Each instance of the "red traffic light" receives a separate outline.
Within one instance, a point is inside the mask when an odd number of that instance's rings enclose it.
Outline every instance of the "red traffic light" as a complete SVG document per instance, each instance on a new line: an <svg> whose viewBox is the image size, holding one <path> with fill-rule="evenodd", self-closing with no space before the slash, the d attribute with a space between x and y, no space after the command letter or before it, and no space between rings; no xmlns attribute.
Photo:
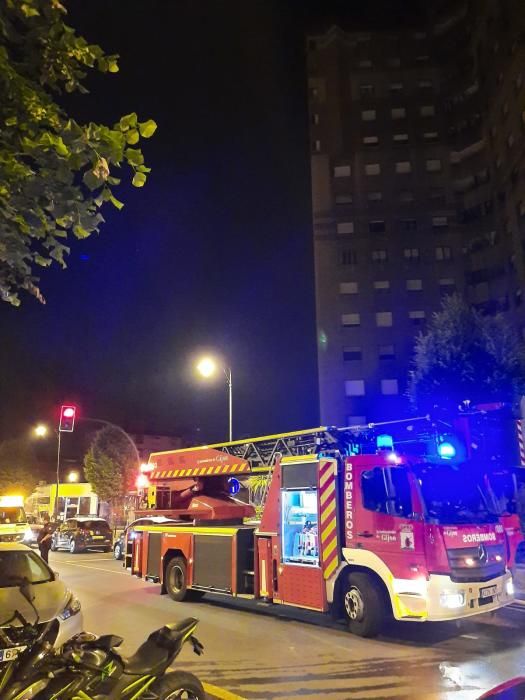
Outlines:
<svg viewBox="0 0 525 700"><path fill-rule="evenodd" d="M73 432L74 428L75 417L76 411L76 407L67 405L61 407L60 415L59 432Z"/></svg>

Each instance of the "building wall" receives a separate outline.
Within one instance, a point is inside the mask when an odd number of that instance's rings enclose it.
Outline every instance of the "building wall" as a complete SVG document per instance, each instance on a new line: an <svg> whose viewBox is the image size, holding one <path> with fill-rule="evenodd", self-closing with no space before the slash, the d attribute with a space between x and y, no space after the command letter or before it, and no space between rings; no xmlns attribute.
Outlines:
<svg viewBox="0 0 525 700"><path fill-rule="evenodd" d="M471 8L466 4L456 4L448 15L433 18L419 31L365 34L343 32L335 27L308 40L309 107L321 422L325 424L346 424L397 417L408 411L406 384L414 337L439 307L443 295L456 290L485 312L504 311L520 324L519 307L523 282L523 213L519 214L523 193L524 92L517 77L524 68L522 43L503 57L501 68L480 69L494 32L488 18L501 4L488 0ZM509 103L506 116L514 134L512 157L506 144L507 160L495 169L495 154L503 148L508 130L501 131L500 101ZM500 189L514 177L517 183L500 204ZM482 6L483 21L476 10Z"/></svg>

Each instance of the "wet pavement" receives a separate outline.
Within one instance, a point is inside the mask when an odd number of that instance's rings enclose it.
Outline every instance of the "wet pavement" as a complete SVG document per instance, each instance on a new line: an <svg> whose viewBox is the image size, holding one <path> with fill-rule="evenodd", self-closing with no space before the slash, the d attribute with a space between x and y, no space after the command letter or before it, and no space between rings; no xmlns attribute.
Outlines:
<svg viewBox="0 0 525 700"><path fill-rule="evenodd" d="M196 634L205 645L205 656L197 658L187 646L180 656L179 667L197 674L202 680L227 691L221 697L232 700L236 697L266 700L300 698L342 700L378 699L473 700L491 687L515 675L525 675L525 602L519 602L495 614L479 616L459 623L433 624L397 623L389 627L379 639L365 640L350 635L342 625L318 614L243 601L208 595L200 603L175 603L159 593L160 587L133 577L108 555L52 553L50 563L81 599L87 629L97 633L114 633L125 637L124 653L132 652L152 630L168 622L194 615L201 620ZM525 584L525 567L516 576L518 583ZM525 599L525 588L519 594Z"/></svg>

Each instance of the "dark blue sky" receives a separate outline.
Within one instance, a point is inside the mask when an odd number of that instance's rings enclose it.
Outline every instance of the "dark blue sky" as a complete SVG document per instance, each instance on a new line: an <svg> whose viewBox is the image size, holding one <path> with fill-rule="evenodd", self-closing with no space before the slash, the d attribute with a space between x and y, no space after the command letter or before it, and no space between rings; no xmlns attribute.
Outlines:
<svg viewBox="0 0 525 700"><path fill-rule="evenodd" d="M190 356L199 347L217 348L231 361L234 384L234 434L238 437L310 427L318 423L315 322L304 42L305 29L330 23L323 2L176 0L79 0L70 3L70 22L90 40L100 43L109 53L120 53L120 72L90 81L91 94L73 102L78 118L112 122L131 110L158 122L158 133L142 147L152 172L145 189L122 188L116 195L127 204L121 212L108 210L101 235L73 243L68 269L45 271L41 279L47 306L26 297L20 310L0 305L1 367L0 437L8 437L26 429L35 419L50 419L60 401L76 401L84 414L116 421L131 430L178 433L197 430L203 443L227 437L227 386L198 384L190 372ZM334 2L334 17L343 6L347 16L359 12L359 4Z"/></svg>

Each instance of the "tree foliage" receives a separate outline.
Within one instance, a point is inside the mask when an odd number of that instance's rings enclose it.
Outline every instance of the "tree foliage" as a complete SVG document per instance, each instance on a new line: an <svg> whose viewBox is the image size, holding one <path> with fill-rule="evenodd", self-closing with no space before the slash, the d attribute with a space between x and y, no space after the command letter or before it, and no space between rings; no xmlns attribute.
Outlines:
<svg viewBox="0 0 525 700"><path fill-rule="evenodd" d="M64 22L66 10L59 0L4 0L0 4L0 292L2 299L14 305L20 305L19 291L25 290L44 302L35 272L56 262L65 267L65 256L69 253L68 238L82 239L98 231L103 219L101 210L107 201L120 210L123 205L114 195L113 190L120 182L114 169L125 167L136 187L144 186L149 170L137 145L141 138L150 138L157 127L152 119L140 123L136 114L127 114L112 126L95 123L80 124L71 117L59 103L62 93L87 92L83 82L89 70L113 73L118 71L117 55L105 55L98 45L90 44Z"/></svg>
<svg viewBox="0 0 525 700"><path fill-rule="evenodd" d="M417 336L412 370L410 374L408 392L412 403L420 410L428 410L435 406L446 408L456 408L463 400L469 400L475 404L495 401L514 402L525 389L525 360L523 346L516 332L502 315L484 316L472 308L457 294L444 299L441 310L433 315L427 332Z"/></svg>
<svg viewBox="0 0 525 700"><path fill-rule="evenodd" d="M132 487L137 468L136 455L132 447L121 431L108 425L96 433L84 460L84 469L86 477L101 500L114 505L121 501Z"/></svg>
<svg viewBox="0 0 525 700"><path fill-rule="evenodd" d="M12 439L0 443L0 494L9 495L20 495L28 496L32 493L37 483L37 478L34 476L35 472L35 455L30 445L26 440L18 439Z"/></svg>

